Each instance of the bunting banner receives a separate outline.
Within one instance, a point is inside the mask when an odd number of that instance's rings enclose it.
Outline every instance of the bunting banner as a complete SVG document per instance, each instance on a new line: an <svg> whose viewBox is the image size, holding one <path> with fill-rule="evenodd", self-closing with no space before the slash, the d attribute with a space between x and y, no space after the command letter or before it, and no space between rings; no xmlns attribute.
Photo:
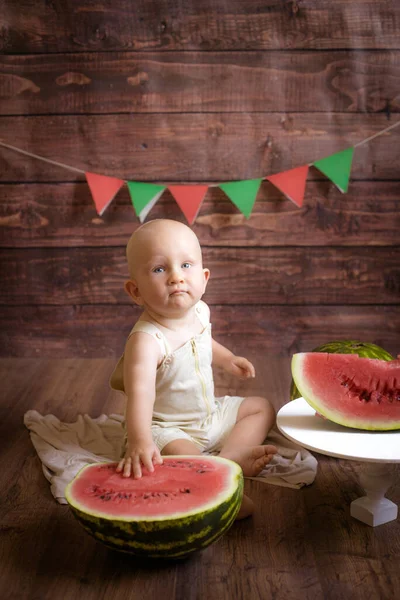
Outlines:
<svg viewBox="0 0 400 600"><path fill-rule="evenodd" d="M334 154L313 163L314 168L315 167L334 183L342 193L347 193L350 176L352 162L354 151L354 146L343 151Z"/></svg>
<svg viewBox="0 0 400 600"><path fill-rule="evenodd" d="M302 207L305 191L307 174L309 170L309 165L304 166L279 173L271 176L267 176L265 179L272 183L276 187L287 197L299 207Z"/></svg>
<svg viewBox="0 0 400 600"><path fill-rule="evenodd" d="M137 182L127 181L127 186L135 212L141 222L143 222L151 209L161 196L166 187L161 185Z"/></svg>
<svg viewBox="0 0 400 600"><path fill-rule="evenodd" d="M170 185L168 188L178 204L190 225L192 225L196 218L205 195L208 189L208 185Z"/></svg>
<svg viewBox="0 0 400 600"><path fill-rule="evenodd" d="M194 223L208 189L212 187L219 187L229 199L247 219L250 218L262 181L268 181L299 208L303 206L307 178L310 167L314 167L327 178L344 194L348 191L355 148L369 142L379 136L400 125L400 120L393 124L352 146L323 158L319 158L311 163L278 173L254 179L228 182L216 184L177 184L173 185L130 181L82 170L66 164L54 161L39 155L31 153L0 141L0 146L7 148L36 159L83 174L87 181L97 213L101 216L113 200L122 187L126 183L135 213L140 222L144 221L151 210L161 197L165 190L169 190L190 225Z"/></svg>
<svg viewBox="0 0 400 600"><path fill-rule="evenodd" d="M244 215L244 216L249 219L262 179L261 177L260 179L248 180L224 183L219 185L219 186L235 205Z"/></svg>
<svg viewBox="0 0 400 600"><path fill-rule="evenodd" d="M101 216L112 201L125 182L119 179L93 173L85 172L86 179L88 184L96 207L97 213Z"/></svg>

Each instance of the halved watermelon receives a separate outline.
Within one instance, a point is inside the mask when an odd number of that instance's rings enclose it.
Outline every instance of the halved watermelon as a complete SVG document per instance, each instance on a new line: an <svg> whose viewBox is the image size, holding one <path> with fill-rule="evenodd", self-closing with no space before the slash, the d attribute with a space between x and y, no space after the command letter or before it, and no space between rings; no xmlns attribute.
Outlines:
<svg viewBox="0 0 400 600"><path fill-rule="evenodd" d="M400 359L386 362L378 359L363 358L352 354L311 353L296 353L292 359L292 374L296 385L302 396L317 412L333 422L349 427L367 430L391 430L400 429Z"/></svg>
<svg viewBox="0 0 400 600"><path fill-rule="evenodd" d="M394 357L383 348L375 344L368 342L363 342L355 340L335 340L317 347L312 350L312 352L323 352L343 354L356 354L361 357L370 358L375 358L386 361L394 360ZM301 396L297 388L293 379L292 380L290 390L290 400L293 400Z"/></svg>
<svg viewBox="0 0 400 600"><path fill-rule="evenodd" d="M75 516L89 533L109 547L140 556L159 558L184 557L211 544L230 528L240 508L243 494L243 476L241 468L234 462L218 456L166 456L162 465L156 465L153 473L145 471L140 479L126 478L116 472L117 463L100 463L85 466L67 487L66 498Z"/></svg>

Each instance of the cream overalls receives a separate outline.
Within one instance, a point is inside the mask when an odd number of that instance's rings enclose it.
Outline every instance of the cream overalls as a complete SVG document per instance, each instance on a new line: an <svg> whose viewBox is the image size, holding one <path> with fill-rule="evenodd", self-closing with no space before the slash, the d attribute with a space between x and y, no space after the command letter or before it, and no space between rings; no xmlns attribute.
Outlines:
<svg viewBox="0 0 400 600"><path fill-rule="evenodd" d="M164 335L156 326L148 322L140 320L136 323L129 335L139 331L150 334L159 344L164 358L157 370L156 379L156 396L153 410L152 435L155 443L160 451L170 442L177 439L187 439L193 442L204 452L215 452L219 450L235 424L239 407L244 398L235 396L226 396L215 399L212 366L212 349L211 326L209 319L209 307L201 300L195 307L196 313L204 329L172 353ZM112 388L124 391L123 380L123 355L111 376L110 383Z"/></svg>

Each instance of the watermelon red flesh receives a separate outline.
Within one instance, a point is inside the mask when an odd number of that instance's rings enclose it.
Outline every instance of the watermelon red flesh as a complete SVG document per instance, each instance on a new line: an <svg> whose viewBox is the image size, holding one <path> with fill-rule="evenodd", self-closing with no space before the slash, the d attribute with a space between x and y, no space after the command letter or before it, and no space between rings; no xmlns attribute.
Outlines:
<svg viewBox="0 0 400 600"><path fill-rule="evenodd" d="M116 516L120 519L124 517L146 519L162 518L179 513L188 513L200 507L207 507L210 495L209 490L213 490L213 502L218 502L218 496L223 496L229 483L231 469L227 463L211 463L205 460L197 460L193 469L193 461L181 459L165 459L163 464L155 466L156 472L152 474L143 469L143 477L139 479L127 478L116 472L116 464L112 463L85 470L70 488L70 493L74 498L75 503L92 514L102 514L108 517Z"/></svg>
<svg viewBox="0 0 400 600"><path fill-rule="evenodd" d="M312 353L298 353L292 357L292 374L297 387L304 398L316 411L332 421L348 427L370 430L389 430L400 429L400 360L386 362L378 359L362 358L356 355L348 354Z"/></svg>

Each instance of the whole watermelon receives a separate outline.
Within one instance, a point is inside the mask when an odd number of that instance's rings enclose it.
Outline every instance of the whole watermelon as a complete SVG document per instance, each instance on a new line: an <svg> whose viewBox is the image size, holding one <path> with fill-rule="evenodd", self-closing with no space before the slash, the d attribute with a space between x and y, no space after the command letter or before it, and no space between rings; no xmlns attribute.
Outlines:
<svg viewBox="0 0 400 600"><path fill-rule="evenodd" d="M339 354L356 354L361 357L368 358L374 358L389 361L394 359L394 357L381 347L372 343L356 341L354 340L336 340L320 346L311 351L314 352L323 352ZM293 400L301 396L292 378L290 390L290 400Z"/></svg>

